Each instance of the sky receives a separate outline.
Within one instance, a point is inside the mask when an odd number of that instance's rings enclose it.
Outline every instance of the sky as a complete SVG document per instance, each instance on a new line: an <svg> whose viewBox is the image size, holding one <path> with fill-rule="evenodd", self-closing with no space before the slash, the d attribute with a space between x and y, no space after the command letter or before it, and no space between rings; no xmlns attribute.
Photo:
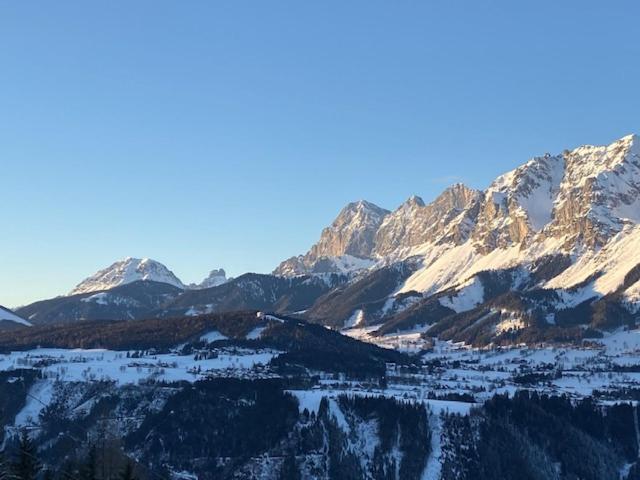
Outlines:
<svg viewBox="0 0 640 480"><path fill-rule="evenodd" d="M271 271L281 260L306 251L347 202L365 199L392 210L414 193L429 201L450 184L460 182L483 189L497 176L544 152L556 153L583 144L606 144L631 132L640 133L640 40L637 34L640 2L634 1L347 1L188 1L137 0L29 2L1 1L0 7L0 304L12 307L66 293L85 277L125 256L150 257L164 263L186 283L199 281L213 268L224 267L230 275Z"/></svg>

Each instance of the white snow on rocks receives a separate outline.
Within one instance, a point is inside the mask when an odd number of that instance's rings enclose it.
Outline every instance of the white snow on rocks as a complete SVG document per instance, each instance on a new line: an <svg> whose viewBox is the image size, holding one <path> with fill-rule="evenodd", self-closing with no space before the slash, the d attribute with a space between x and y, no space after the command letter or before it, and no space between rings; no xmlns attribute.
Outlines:
<svg viewBox="0 0 640 480"><path fill-rule="evenodd" d="M230 279L227 279L225 269L213 269L209 274L203 281L198 284L193 283L188 285L188 289L203 289L215 287L225 283Z"/></svg>
<svg viewBox="0 0 640 480"><path fill-rule="evenodd" d="M217 331L218 330L214 330L205 334L200 337L200 341L203 341L209 343L222 340L226 340L229 338Z"/></svg>
<svg viewBox="0 0 640 480"><path fill-rule="evenodd" d="M465 289L467 281L479 272L521 267L524 272L535 262L545 256L569 258L573 265L554 279L534 287L566 290L596 274L603 273L594 283L593 288L596 296L607 294L619 287L626 273L640 262L640 235L638 231L640 219L640 139L635 135L628 135L606 146L584 146L555 155L546 154L532 159L519 167L499 177L484 191L470 196L469 202L452 206L441 216L451 228L434 237L424 222L424 212L427 207L421 199L412 197L393 213L386 214L375 232L374 243L366 261L377 261L371 269L411 258L422 265L393 294L417 291L429 296L450 288ZM311 249L317 259L319 253L336 262L344 243L334 226L325 230L321 242ZM472 308L476 295L471 292L442 298L442 302L457 311ZM357 215L343 215L339 232L361 231L364 223L371 232L378 222L365 222ZM336 270L347 271L355 267L350 265ZM347 211L361 211L354 204ZM631 303L635 297L631 292L627 297Z"/></svg>
<svg viewBox="0 0 640 480"><path fill-rule="evenodd" d="M108 290L118 286L123 285L142 280L152 281L169 284L182 289L185 288L184 284L164 265L148 258L139 259L130 257L124 259L116 262L104 269L99 271L79 284L71 291L69 295Z"/></svg>
<svg viewBox="0 0 640 480"><path fill-rule="evenodd" d="M634 267L640 263L640 226L629 226L619 233L603 248L595 252L589 252L578 259L574 265L546 284L546 288L568 288L584 281L596 272L604 272L601 276L595 280L593 290L599 294L604 294L612 292L622 285L625 275Z"/></svg>

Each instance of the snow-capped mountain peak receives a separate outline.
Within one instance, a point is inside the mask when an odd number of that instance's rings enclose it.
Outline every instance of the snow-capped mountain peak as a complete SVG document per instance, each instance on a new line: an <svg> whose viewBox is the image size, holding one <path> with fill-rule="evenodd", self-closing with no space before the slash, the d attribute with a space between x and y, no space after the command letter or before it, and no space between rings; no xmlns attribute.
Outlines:
<svg viewBox="0 0 640 480"><path fill-rule="evenodd" d="M601 247L628 224L637 224L640 220L640 142L637 135L628 135L608 145L604 146L583 146L564 153L565 165L563 178L554 205L552 222L548 230L554 237L567 237L573 242L580 241L589 247Z"/></svg>
<svg viewBox="0 0 640 480"><path fill-rule="evenodd" d="M531 159L520 166L498 177L482 193L460 184L451 186L427 205L418 197L410 197L395 210L378 217L379 225L359 257L372 263L362 267L373 270L410 259L419 260L419 268L393 291L401 293L418 292L427 297L454 288L482 272L511 271L514 276L513 287L516 291L524 285L554 289L559 298L579 295L562 291L585 283L585 295L604 296L625 286L624 297L634 311L640 311L637 302L640 281L632 282L640 261L636 251L640 234L640 140L637 135L628 135L608 145L580 147L553 155L548 153ZM344 233L367 223L355 220L367 205L356 202L345 207L332 225L324 230L321 239L307 254L285 262L275 274L314 273L318 265L333 265L344 253Z"/></svg>
<svg viewBox="0 0 640 480"><path fill-rule="evenodd" d="M159 262L148 258L137 258L127 257L98 272L84 280L71 291L70 295L107 290L122 285L142 280L152 281L169 284L184 289L184 284L165 266Z"/></svg>
<svg viewBox="0 0 640 480"><path fill-rule="evenodd" d="M350 203L343 208L331 225L323 230L319 240L306 255L291 258L281 263L274 272L277 275L291 276L307 273L320 273L336 271L342 271L345 264L354 265L361 265L356 259L366 259L370 257L374 246L375 234L385 218L390 212L368 201L362 200ZM338 258L350 260L339 267L337 263Z"/></svg>
<svg viewBox="0 0 640 480"><path fill-rule="evenodd" d="M416 195L412 195L398 208L405 208L424 207L425 205L424 200L420 197Z"/></svg>
<svg viewBox="0 0 640 480"><path fill-rule="evenodd" d="M471 207L479 199L479 192L469 188L462 184L456 184L448 188L433 201L426 206L420 197L412 196L389 215L385 219L376 235L374 253L377 258L385 257L391 255L395 257L400 253L408 252L411 248L426 242L457 241L466 239L468 232L465 225L463 212Z"/></svg>

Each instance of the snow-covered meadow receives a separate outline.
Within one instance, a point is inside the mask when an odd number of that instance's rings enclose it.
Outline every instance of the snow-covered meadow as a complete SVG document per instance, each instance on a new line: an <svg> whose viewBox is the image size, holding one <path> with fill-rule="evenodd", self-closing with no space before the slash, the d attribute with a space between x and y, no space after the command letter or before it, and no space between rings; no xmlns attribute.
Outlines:
<svg viewBox="0 0 640 480"><path fill-rule="evenodd" d="M492 348L472 348L466 345L421 338L424 328L419 327L414 331L375 337L369 334L375 327L349 329L342 332L360 340L372 342L387 348L393 348L412 353L422 352L421 357L425 365L417 372L409 372L399 367L389 366L388 378L390 391L399 391L402 398L418 399L430 396L440 397L469 394L479 402L498 393L511 393L518 389L531 389L550 394L566 394L574 398L590 397L596 389L600 395L616 397L618 392L627 389L640 388L640 330L619 330L579 346L571 345L552 345L536 347L520 346Z"/></svg>
<svg viewBox="0 0 640 480"><path fill-rule="evenodd" d="M422 365L414 368L388 364L386 385L348 380L340 376L319 373L319 380L312 388L288 390L298 399L300 410L317 411L322 398L334 399L341 395L386 396L405 401L424 403L434 415L445 412L466 414L475 405L499 393L512 393L519 389L531 389L550 394L566 394L576 399L592 396L597 389L600 401L609 402L624 399L619 392L640 388L640 330L618 331L582 346L560 346L492 348L476 349L460 344L422 339L419 330L380 337L369 336L371 328L353 328L343 332L356 338L421 355ZM14 426L37 423L39 413L51 401L56 384L78 382L110 382L117 387L155 382L192 382L210 377L263 378L276 376L268 364L279 352L272 350L219 347L207 349L207 354L184 350L182 345L167 353L148 351L120 351L101 349L55 349L45 348L0 354L0 371L38 369L41 375L31 387L27 403L16 417ZM217 331L211 331L201 336L201 341L214 342L227 339ZM256 328L247 338L259 338L262 329Z"/></svg>

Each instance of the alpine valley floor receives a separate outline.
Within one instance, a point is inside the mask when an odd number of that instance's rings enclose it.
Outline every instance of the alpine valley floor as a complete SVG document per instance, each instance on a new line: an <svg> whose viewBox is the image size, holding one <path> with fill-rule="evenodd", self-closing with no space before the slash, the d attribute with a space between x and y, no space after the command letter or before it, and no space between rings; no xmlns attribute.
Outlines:
<svg viewBox="0 0 640 480"><path fill-rule="evenodd" d="M48 328L36 340L48 348L33 348L25 337L9 332L0 337L0 373L2 437L7 451L12 451L21 432L28 431L40 458L48 468L67 468L70 475L79 476L87 456L101 441L135 461L138 476L146 478L411 478L636 478L639 444L637 401L640 397L640 330L619 330L580 344L474 348L410 333L370 336L368 328L350 328L340 333L295 319L249 312L233 317L191 318L189 337L169 346L130 348L71 348L75 329L61 326L53 335ZM117 346L123 341L121 334L93 325L104 345ZM120 323L133 347L146 321ZM343 364L318 362L318 357L330 355L336 348L348 353ZM594 456L589 462L582 459L585 450ZM107 470L115 468L102 453Z"/></svg>

